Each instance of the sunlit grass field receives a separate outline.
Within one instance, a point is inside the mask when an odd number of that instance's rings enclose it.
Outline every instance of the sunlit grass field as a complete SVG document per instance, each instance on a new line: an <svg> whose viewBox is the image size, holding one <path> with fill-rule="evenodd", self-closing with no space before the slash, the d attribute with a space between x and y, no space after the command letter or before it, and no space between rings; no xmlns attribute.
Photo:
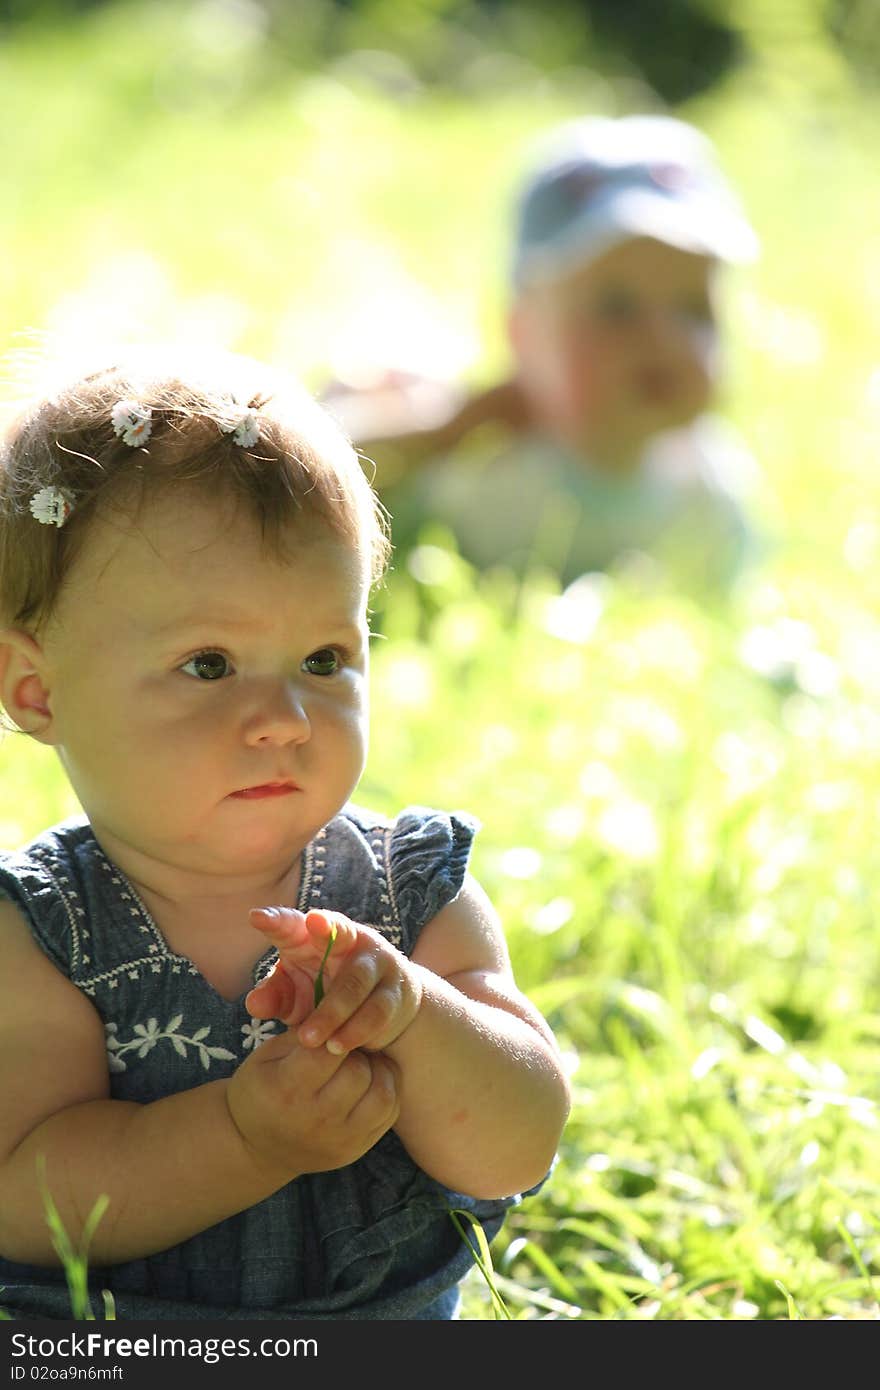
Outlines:
<svg viewBox="0 0 880 1390"><path fill-rule="evenodd" d="M575 1102L553 1178L514 1212L493 1247L496 1287L513 1319L876 1319L880 1273L880 947L876 919L880 787L880 214L875 161L876 98L853 91L828 55L780 45L714 95L681 112L712 134L763 238L763 260L728 284L729 362L722 407L761 462L765 559L721 607L675 594L639 565L562 595L549 568L519 584L503 572L477 577L430 528L412 566L395 568L376 596L372 751L358 799L385 812L416 802L469 810L481 819L473 866L501 911L519 981L554 1025L570 1066ZM444 94L390 81L373 59L290 73L269 60L252 32L231 26L206 44L198 6L128 5L103 11L63 32L26 30L0 47L0 113L17 137L5 155L0 283L5 349L109 337L205 336L290 364L316 389L331 372L391 359L480 380L503 364L505 214L524 141L553 121L586 110L632 110L639 94L573 71L556 84L516 63ZM13 847L76 807L50 753L11 735L0 746L0 844ZM486 1282L477 1270L465 1286L466 1317L495 1317Z"/></svg>

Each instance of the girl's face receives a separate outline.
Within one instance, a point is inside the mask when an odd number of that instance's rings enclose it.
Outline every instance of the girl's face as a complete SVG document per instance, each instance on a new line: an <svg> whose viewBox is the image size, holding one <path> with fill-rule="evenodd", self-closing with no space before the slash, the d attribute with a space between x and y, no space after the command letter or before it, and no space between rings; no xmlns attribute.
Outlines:
<svg viewBox="0 0 880 1390"><path fill-rule="evenodd" d="M106 852L138 873L160 864L194 875L237 878L285 871L294 856L348 799L362 772L366 752L368 705L367 565L364 558L317 520L307 518L288 533L289 553L281 560L262 545L258 527L241 506L184 491L147 503L137 522L96 522L69 576L52 620L42 637L51 718L46 740L55 744L70 780Z"/></svg>
<svg viewBox="0 0 880 1390"><path fill-rule="evenodd" d="M633 462L653 434L686 424L707 407L714 391L718 362L714 301L714 261L647 238L634 238L618 245L564 279L527 292L512 311L511 330L521 383L544 427L562 443L602 462Z"/></svg>

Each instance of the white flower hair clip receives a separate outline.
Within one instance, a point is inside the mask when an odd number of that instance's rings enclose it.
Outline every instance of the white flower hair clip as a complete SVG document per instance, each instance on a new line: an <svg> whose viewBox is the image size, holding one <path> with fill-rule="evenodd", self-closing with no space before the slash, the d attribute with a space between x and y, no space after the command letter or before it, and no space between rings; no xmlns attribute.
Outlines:
<svg viewBox="0 0 880 1390"><path fill-rule="evenodd" d="M71 494L51 484L41 489L29 500L30 511L37 521L43 524L62 527L72 512L74 499Z"/></svg>
<svg viewBox="0 0 880 1390"><path fill-rule="evenodd" d="M128 447L140 447L148 441L152 430L151 408L132 399L119 400L112 410L111 421L115 433Z"/></svg>
<svg viewBox="0 0 880 1390"><path fill-rule="evenodd" d="M224 433L231 434L235 443L242 448L251 448L258 442L260 435L259 425L256 413L252 408L245 408L237 418L227 425L221 426Z"/></svg>

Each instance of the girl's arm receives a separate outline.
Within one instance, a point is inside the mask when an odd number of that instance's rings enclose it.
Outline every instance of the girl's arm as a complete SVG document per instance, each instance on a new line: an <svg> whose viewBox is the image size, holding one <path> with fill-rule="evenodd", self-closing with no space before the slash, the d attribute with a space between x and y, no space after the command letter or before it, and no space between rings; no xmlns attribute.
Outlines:
<svg viewBox="0 0 880 1390"><path fill-rule="evenodd" d="M570 1091L555 1039L545 1020L516 985L499 917L478 882L469 875L461 892L422 930L411 959L422 980L421 1004L414 1020L385 1051L400 1066L400 1115L395 1129L415 1161L444 1185L476 1197L506 1196L526 1190L546 1176L570 1110Z"/></svg>
<svg viewBox="0 0 880 1390"><path fill-rule="evenodd" d="M377 1069L362 1053L342 1060L323 1049L311 1054L288 1033L266 1041L228 1080L213 1081L145 1105L110 1099L104 1028L89 1000L40 952L14 906L0 901L0 1254L13 1261L58 1265L45 1217L38 1165L44 1162L46 1185L74 1244L99 1196L110 1199L89 1250L92 1265L115 1263L163 1250L268 1196L302 1171L324 1170L352 1161L380 1138L397 1116L392 1064ZM320 1139L311 1139L310 1127L317 1133L316 1109L323 1123Z"/></svg>

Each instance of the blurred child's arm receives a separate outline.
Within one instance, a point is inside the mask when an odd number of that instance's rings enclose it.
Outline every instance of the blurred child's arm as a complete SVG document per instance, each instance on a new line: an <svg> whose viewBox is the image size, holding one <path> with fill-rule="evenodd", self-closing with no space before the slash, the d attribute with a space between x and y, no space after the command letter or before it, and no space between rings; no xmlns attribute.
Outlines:
<svg viewBox="0 0 880 1390"><path fill-rule="evenodd" d="M45 1218L37 1164L44 1159L46 1185L74 1245L99 1195L110 1200L91 1245L92 1264L111 1264L163 1250L270 1195L299 1173L333 1168L355 1160L392 1125L398 1113L393 1063L359 1054L344 1058L302 1048L290 1032L264 1042L228 1080L216 1080L144 1105L111 1099L104 1029L95 1008L36 946L16 909L0 902L0 1255L19 1262L58 1265Z"/></svg>
<svg viewBox="0 0 880 1390"><path fill-rule="evenodd" d="M526 401L515 379L511 378L484 389L473 392L458 403L450 404L448 413L438 419L433 411L429 420L420 420L418 410L400 414L395 428L383 428L383 416L378 404L374 412L365 409L360 412L361 420L353 413L350 432L357 449L377 465L376 486L381 490L388 482L431 459L450 452L466 441L469 435L487 426L507 432L520 433L528 427L530 420ZM346 414L343 398L339 414L342 424L346 428Z"/></svg>
<svg viewBox="0 0 880 1390"><path fill-rule="evenodd" d="M468 877L460 894L423 929L410 960L373 930L339 919L339 941L330 950L325 998L313 1012L301 988L284 981L281 966L264 988L279 991L272 997L249 995L248 1006L261 1017L288 1004L299 1037L307 1046L380 1047L400 1065L400 1113L395 1128L414 1160L441 1183L476 1197L507 1196L536 1184L549 1170L569 1108L569 1089L554 1037L545 1020L516 986L500 921L477 881ZM279 948L283 967L287 927L290 933L289 957L295 982L308 953L306 920L332 920L325 913L293 914L280 909L271 919L261 912L251 918ZM311 960L321 959L316 941Z"/></svg>

